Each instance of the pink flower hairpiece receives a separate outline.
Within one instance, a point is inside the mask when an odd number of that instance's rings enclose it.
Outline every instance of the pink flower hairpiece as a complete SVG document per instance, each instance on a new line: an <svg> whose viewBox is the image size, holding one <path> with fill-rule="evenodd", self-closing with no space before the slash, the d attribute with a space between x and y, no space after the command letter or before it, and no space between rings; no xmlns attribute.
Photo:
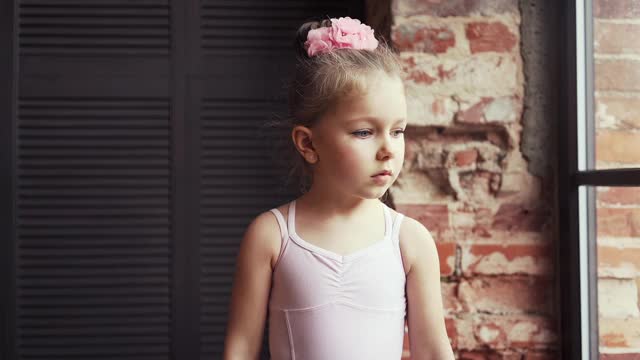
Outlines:
<svg viewBox="0 0 640 360"><path fill-rule="evenodd" d="M377 49L378 43L374 35L374 30L367 25L362 23L357 19L352 19L349 17L342 17L337 19L332 17L331 22L331 27L322 27L310 30L307 35L307 39L304 45L309 57L329 52L335 49L340 49L344 48L372 50Z"/></svg>

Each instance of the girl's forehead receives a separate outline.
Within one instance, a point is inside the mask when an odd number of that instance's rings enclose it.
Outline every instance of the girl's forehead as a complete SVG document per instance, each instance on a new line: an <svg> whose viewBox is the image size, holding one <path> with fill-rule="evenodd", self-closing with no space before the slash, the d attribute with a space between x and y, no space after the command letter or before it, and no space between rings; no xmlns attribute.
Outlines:
<svg viewBox="0 0 640 360"><path fill-rule="evenodd" d="M378 119L388 121L406 118L406 102L403 83L399 78L392 78L389 77L369 84L366 90L362 92L343 99L339 99L335 105L334 110L335 117L343 121L350 121L369 118L372 120Z"/></svg>

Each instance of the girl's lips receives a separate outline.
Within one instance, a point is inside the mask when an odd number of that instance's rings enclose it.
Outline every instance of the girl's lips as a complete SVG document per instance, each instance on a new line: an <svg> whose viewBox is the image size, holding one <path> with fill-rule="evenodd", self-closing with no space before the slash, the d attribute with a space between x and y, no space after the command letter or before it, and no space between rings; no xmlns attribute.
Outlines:
<svg viewBox="0 0 640 360"><path fill-rule="evenodd" d="M382 184L388 183L387 182L390 178L391 180L391 175L385 174L379 174L381 175L376 175L372 177L375 183L383 185Z"/></svg>

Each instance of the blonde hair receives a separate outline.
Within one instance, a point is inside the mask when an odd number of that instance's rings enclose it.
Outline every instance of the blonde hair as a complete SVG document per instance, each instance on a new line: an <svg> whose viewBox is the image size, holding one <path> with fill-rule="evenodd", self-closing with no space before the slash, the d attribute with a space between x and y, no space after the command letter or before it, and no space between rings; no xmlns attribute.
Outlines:
<svg viewBox="0 0 640 360"><path fill-rule="evenodd" d="M347 97L360 95L366 92L368 77L381 73L391 76L400 76L402 70L398 56L391 47L381 40L375 50L338 49L309 58L304 47L308 31L323 26L331 26L330 20L319 21L306 22L299 28L294 46L296 50L296 63L294 73L289 84L288 116L281 121L276 121L276 126L282 128L287 135L285 144L281 144L281 155L276 158L284 160L288 168L287 183L297 182L298 191L305 193L312 184L312 172L310 166L299 153L291 141L290 135L293 128L299 125L311 128L338 101Z"/></svg>

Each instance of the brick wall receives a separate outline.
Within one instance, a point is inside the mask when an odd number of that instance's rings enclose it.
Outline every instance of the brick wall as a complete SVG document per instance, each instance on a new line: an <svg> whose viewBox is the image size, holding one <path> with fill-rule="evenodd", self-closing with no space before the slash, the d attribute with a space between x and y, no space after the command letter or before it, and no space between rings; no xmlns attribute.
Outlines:
<svg viewBox="0 0 640 360"><path fill-rule="evenodd" d="M393 0L392 5L393 23L391 37L403 60L410 124L406 137L407 149L405 167L391 191L394 204L398 210L422 222L433 234L437 242L441 265L442 288L447 328L457 359L557 359L558 353L553 267L553 223L551 207L554 196L550 180L531 174L528 169L528 161L521 151L525 80L520 45L520 12L517 1L490 0L464 1ZM405 358L410 358L408 339L405 343Z"/></svg>
<svg viewBox="0 0 640 360"><path fill-rule="evenodd" d="M622 0L594 0L594 45L596 124L596 168L640 167L640 1ZM598 188L597 201L598 286L600 349L602 359L637 359L640 353L640 311L638 305L638 291L640 283L640 187L628 188L603 188Z"/></svg>

